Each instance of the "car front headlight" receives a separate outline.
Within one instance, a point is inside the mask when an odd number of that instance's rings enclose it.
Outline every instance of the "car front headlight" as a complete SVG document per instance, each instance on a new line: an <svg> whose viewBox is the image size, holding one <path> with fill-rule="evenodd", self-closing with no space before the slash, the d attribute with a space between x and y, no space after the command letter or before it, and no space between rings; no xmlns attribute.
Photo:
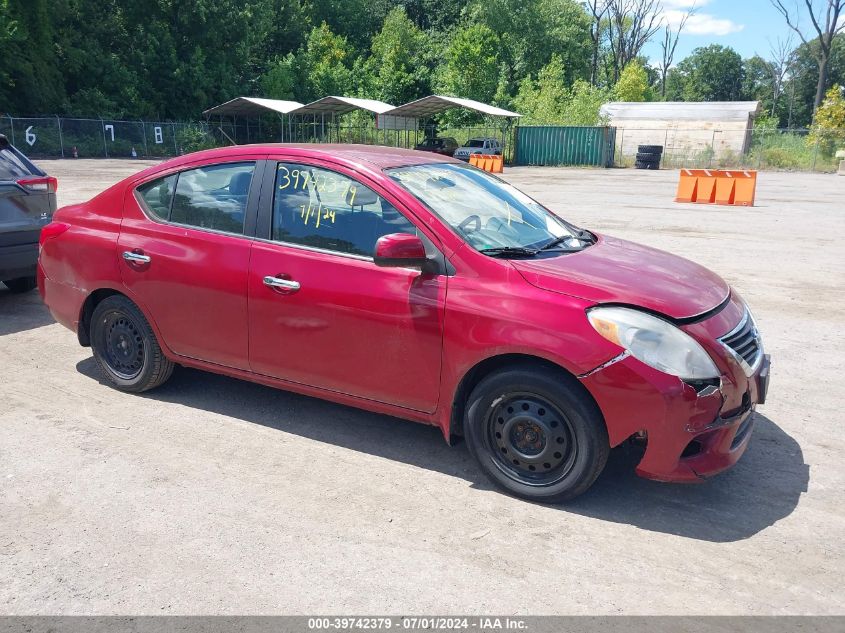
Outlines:
<svg viewBox="0 0 845 633"><path fill-rule="evenodd" d="M658 370L685 380L697 380L710 379L719 377L719 372L711 358L698 342L669 322L653 315L634 309L619 307L596 307L587 312L588 319L594 328L601 336L627 350L633 357Z"/></svg>

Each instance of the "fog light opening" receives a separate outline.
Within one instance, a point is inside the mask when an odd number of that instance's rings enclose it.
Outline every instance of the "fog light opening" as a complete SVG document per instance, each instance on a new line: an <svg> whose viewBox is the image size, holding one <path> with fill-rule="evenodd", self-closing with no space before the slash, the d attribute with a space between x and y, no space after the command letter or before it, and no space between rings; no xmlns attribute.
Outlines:
<svg viewBox="0 0 845 633"><path fill-rule="evenodd" d="M701 453L703 449L702 443L697 439L692 439L687 445L684 449L681 456L682 459L692 457Z"/></svg>

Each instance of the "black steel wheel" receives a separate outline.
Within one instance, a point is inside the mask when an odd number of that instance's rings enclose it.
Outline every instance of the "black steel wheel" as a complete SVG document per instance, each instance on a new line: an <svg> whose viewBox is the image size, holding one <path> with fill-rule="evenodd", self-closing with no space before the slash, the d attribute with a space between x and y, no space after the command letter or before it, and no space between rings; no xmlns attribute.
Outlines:
<svg viewBox="0 0 845 633"><path fill-rule="evenodd" d="M104 315L100 331L103 338L102 345L106 362L111 370L123 380L130 380L136 377L142 370L144 363L144 340L138 325L120 311L112 311Z"/></svg>
<svg viewBox="0 0 845 633"><path fill-rule="evenodd" d="M170 377L174 364L165 357L148 322L138 307L124 295L113 295L106 298L97 305L91 318L90 339L95 358L102 373L111 384L121 390L132 392L146 391L160 385Z"/></svg>
<svg viewBox="0 0 845 633"><path fill-rule="evenodd" d="M520 366L492 374L478 384L468 399L464 424L464 433L469 449L485 473L496 485L513 494L528 499L547 502L559 502L575 497L588 489L604 468L609 450L608 437L602 416L589 394L567 373L543 367Z"/></svg>
<svg viewBox="0 0 845 633"><path fill-rule="evenodd" d="M566 416L553 404L544 398L528 393L506 394L495 407L489 411L485 422L487 447L496 457L496 465L506 475L520 482L530 482L535 485L547 485L564 478L571 468L577 455L577 445L571 425Z"/></svg>

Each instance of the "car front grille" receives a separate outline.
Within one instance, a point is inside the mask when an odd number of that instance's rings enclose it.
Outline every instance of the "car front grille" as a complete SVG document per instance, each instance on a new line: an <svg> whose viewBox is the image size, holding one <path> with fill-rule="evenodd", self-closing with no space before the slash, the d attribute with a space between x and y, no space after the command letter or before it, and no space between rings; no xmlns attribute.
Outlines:
<svg viewBox="0 0 845 633"><path fill-rule="evenodd" d="M753 320L747 310L745 315L739 325L733 330L719 339L721 343L734 353L734 355L743 360L747 366L747 370L754 369L763 354L762 343L758 332Z"/></svg>

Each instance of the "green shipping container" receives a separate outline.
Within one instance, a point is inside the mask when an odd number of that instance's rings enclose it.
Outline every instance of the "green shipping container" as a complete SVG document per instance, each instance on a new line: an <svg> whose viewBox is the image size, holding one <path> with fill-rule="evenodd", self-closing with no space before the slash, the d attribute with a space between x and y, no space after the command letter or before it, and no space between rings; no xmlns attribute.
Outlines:
<svg viewBox="0 0 845 633"><path fill-rule="evenodd" d="M609 167L613 166L614 160L616 127L527 126L518 126L516 130L516 149L514 161L515 165L570 166L582 165L586 166Z"/></svg>

